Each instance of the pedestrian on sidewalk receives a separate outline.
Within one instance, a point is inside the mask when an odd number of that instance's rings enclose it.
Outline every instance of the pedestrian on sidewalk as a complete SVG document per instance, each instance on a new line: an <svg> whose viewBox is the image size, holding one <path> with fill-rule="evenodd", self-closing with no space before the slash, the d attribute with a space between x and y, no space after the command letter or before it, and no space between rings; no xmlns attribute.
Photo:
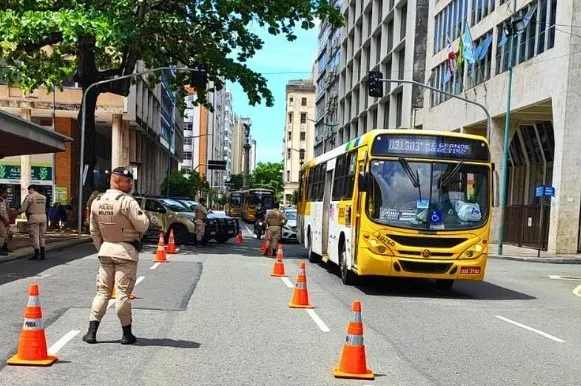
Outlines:
<svg viewBox="0 0 581 386"><path fill-rule="evenodd" d="M47 217L46 213L47 197L37 192L35 184L28 187L28 194L25 198L18 212L18 214L26 213L28 231L31 242L34 249L34 256L28 259L31 260L43 260L46 258L45 253L45 237L47 225Z"/></svg>
<svg viewBox="0 0 581 386"><path fill-rule="evenodd" d="M205 234L205 228L208 212L205 206L205 198L199 198L199 204L196 208L195 215L195 227L196 231L195 246L203 242L203 238Z"/></svg>
<svg viewBox="0 0 581 386"><path fill-rule="evenodd" d="M90 217L90 231L94 244L98 251L100 266L97 281L97 293L93 300L88 330L82 339L88 343L97 343L96 334L101 321L105 314L114 286L116 290L116 311L122 327L121 344L134 344L137 339L132 333L132 316L131 303L129 297L135 286L141 241L144 232L148 229L150 224L147 216L141 209L138 203L130 194L133 183L133 176L129 170L120 166L112 171L109 189L104 193L96 197L91 206Z"/></svg>
<svg viewBox="0 0 581 386"><path fill-rule="evenodd" d="M10 224L10 220L8 215L7 204L6 199L7 201L8 194L7 190L1 186L0 191L0 256L6 256L11 252L8 248L9 230Z"/></svg>

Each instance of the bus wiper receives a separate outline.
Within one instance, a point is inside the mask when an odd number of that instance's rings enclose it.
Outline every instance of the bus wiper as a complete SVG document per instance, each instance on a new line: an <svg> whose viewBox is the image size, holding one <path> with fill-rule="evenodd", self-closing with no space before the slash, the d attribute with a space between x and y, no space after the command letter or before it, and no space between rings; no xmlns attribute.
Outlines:
<svg viewBox="0 0 581 386"><path fill-rule="evenodd" d="M415 175L414 173L409 165L409 164L405 158L401 157L399 157L399 161L402 166L402 167L408 176L414 187L419 189L418 190L419 196L419 200L422 201L421 196L421 188L419 178L419 174L417 169Z"/></svg>
<svg viewBox="0 0 581 386"><path fill-rule="evenodd" d="M440 189L442 186L446 186L453 180L451 179L455 178L463 164L464 164L464 160L461 160L451 171L440 176L439 182L438 184Z"/></svg>

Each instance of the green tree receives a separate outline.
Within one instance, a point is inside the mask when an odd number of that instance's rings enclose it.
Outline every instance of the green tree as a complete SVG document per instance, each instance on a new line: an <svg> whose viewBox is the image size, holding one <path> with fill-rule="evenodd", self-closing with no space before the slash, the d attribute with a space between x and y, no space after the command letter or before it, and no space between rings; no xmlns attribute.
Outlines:
<svg viewBox="0 0 581 386"><path fill-rule="evenodd" d="M184 170L174 171L170 174L169 184L170 192L170 196L181 196L194 197L199 192L204 190L205 186L198 173L196 172L191 172ZM165 195L167 192L167 177L166 177L160 187L161 192Z"/></svg>
<svg viewBox="0 0 581 386"><path fill-rule="evenodd" d="M293 205L297 205L299 196L299 192L298 190L294 190L292 194L291 200Z"/></svg>
<svg viewBox="0 0 581 386"><path fill-rule="evenodd" d="M273 97L263 76L247 67L246 61L262 48L264 43L255 32L258 25L273 35L283 34L289 42L296 39L295 28L312 29L316 17L337 26L343 26L343 18L339 11L330 6L327 0L307 0L295 1L281 0L259 1L231 0L180 0L170 1L148 0L5 0L0 3L0 59L4 64L0 74L9 84L18 84L26 94L44 85L51 93L53 86L62 89L63 82L71 77L82 86L83 92L94 83L133 73L140 60L149 69L180 64L193 68L204 68L215 89L221 89L225 81L238 82L247 94L251 106L265 101L267 106L273 106ZM93 88L86 101L86 127L85 160L89 164L86 189L93 189L93 169L97 161L95 151L95 108L99 94L106 93L129 96L131 80L121 80ZM173 90L178 92L179 108L183 109L184 86L189 83L189 74L181 72L168 80ZM196 102L213 108L208 102L205 89L198 90ZM147 83L152 87L159 82L161 73L150 75Z"/></svg>
<svg viewBox="0 0 581 386"><path fill-rule="evenodd" d="M283 181L282 177L283 163L281 162L273 163L275 162L259 162L253 172L251 177L252 187L258 187L271 188L276 191L278 200L282 199L283 187Z"/></svg>
<svg viewBox="0 0 581 386"><path fill-rule="evenodd" d="M243 175L241 174L234 174L236 175L231 175L230 180L233 184L230 188L232 190L239 190L242 188L243 184Z"/></svg>

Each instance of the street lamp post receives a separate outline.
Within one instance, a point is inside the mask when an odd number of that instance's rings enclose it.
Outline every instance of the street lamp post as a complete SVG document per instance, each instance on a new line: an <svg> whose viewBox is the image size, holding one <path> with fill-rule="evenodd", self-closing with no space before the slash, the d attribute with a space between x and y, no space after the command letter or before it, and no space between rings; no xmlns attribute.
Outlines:
<svg viewBox="0 0 581 386"><path fill-rule="evenodd" d="M145 71L125 75L93 83L87 88L83 94L81 105L81 143L79 167L78 202L78 235L82 237L83 199L83 189L84 183L83 179L84 159L85 141L86 119L85 103L88 93L93 88L108 83L139 76L164 70L185 71L196 71L198 70L186 67L184 68L176 68L167 66L169 67L161 67Z"/></svg>
<svg viewBox="0 0 581 386"><path fill-rule="evenodd" d="M244 126L245 142L244 146L245 154L245 172L243 176L243 189L249 189L250 185L250 158L249 160L251 146L249 141L250 129L251 124L244 123L243 126Z"/></svg>

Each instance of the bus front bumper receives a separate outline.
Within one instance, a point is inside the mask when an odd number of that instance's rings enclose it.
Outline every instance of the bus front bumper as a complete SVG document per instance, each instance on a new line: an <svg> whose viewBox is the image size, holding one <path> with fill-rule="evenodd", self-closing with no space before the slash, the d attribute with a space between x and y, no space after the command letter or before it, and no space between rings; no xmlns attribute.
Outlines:
<svg viewBox="0 0 581 386"><path fill-rule="evenodd" d="M359 276L371 275L416 278L444 279L461 280L482 281L484 277L487 260L487 253L482 253L479 257L472 259L448 259L410 258L395 256L389 256L376 254L368 249L360 249L356 269L355 269Z"/></svg>

